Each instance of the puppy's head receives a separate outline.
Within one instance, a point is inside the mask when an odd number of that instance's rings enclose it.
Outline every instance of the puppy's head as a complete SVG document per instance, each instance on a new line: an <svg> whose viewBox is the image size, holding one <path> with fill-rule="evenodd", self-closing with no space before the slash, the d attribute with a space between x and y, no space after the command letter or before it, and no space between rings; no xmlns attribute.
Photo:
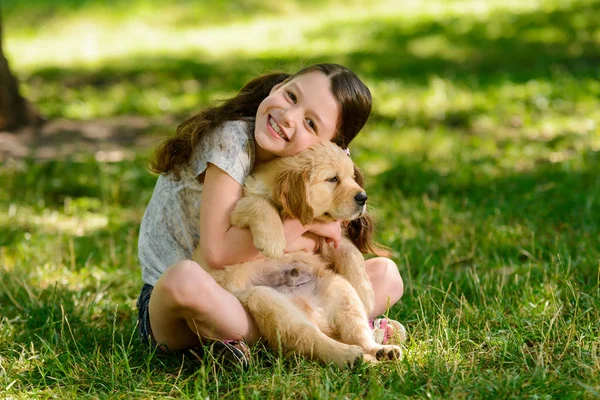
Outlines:
<svg viewBox="0 0 600 400"><path fill-rule="evenodd" d="M275 201L279 203L287 214L299 219L303 225L310 223L313 219L349 221L360 217L365 213L367 196L365 192L355 180L355 169L352 161L340 147L328 141L324 141L313 146L295 156L282 159L283 167L278 174L274 189Z"/></svg>

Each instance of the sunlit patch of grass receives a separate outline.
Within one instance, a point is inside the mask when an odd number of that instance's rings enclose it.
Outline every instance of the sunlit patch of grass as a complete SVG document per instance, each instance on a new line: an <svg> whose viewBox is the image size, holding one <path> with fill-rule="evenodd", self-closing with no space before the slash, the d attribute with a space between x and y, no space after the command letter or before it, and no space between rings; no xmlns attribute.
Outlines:
<svg viewBox="0 0 600 400"><path fill-rule="evenodd" d="M156 9L144 2L135 3L129 17L114 18L109 9L100 7L80 7L64 15L69 24L55 15L58 32L46 27L33 36L13 31L5 45L16 70L23 78L24 94L42 109L45 116L84 119L126 114L153 115L159 113L186 114L212 101L233 95L249 78L272 69L294 70L304 64L316 61L340 62L359 70L375 94L375 114L393 121L398 129L417 125L427 129L442 123L461 132L483 133L499 129L509 132L523 128L546 134L567 129L592 130L597 128L600 115L594 104L599 92L597 79L589 74L586 60L576 63L560 40L540 45L521 40L522 34L548 27L569 36L578 26L583 32L573 39L582 50L584 59L595 60L597 50L591 18L595 3L582 0L572 4L574 11L560 1L542 2L490 2L438 1L421 8L417 3L379 2L341 7L336 3L313 4L305 8L293 2L284 2L269 12L259 11L248 18L228 20L218 25L156 24L153 18L166 19L164 14L172 12L189 16L203 7L183 2L168 10ZM531 59L530 54L536 50L539 54ZM581 66L586 75L578 75ZM550 17L549 22L537 15Z"/></svg>
<svg viewBox="0 0 600 400"><path fill-rule="evenodd" d="M66 13L63 18L56 16L47 24L42 21L34 34L23 24L23 34L19 35L18 25L14 27L10 40L6 46L9 54L18 54L14 62L18 69L29 70L43 66L58 66L65 67L81 65L96 66L108 60L124 56L151 55L173 56L193 53L199 56L216 58L233 55L268 54L275 52L281 56L309 53L315 54L342 53L364 48L364 35L356 31L339 36L333 35L312 37L310 32L325 24L341 26L349 22L366 21L375 18L393 19L400 24L421 19L473 15L481 19L495 11L508 9L517 13L537 8L541 2L468 2L469 8L461 1L443 1L439 0L420 8L418 4L388 1L374 1L366 3L331 3L311 4L306 8L293 1L271 2L255 17L248 19L224 19L225 24L207 27L203 22L203 15L210 7L181 2L166 10L155 8L149 3L139 1L111 8L95 6L88 6ZM426 46L415 44L416 48L447 49L448 42L441 40ZM194 14L198 16L196 24L179 24L178 20L187 19ZM216 20L213 14L208 20ZM219 10L209 9L218 14Z"/></svg>
<svg viewBox="0 0 600 400"><path fill-rule="evenodd" d="M26 226L33 230L45 233L69 234L79 236L86 234L92 233L97 230L104 228L108 225L108 217L102 214L85 212L75 216L61 213L56 210L44 210L40 215L33 212L33 208L25 206L17 207L14 203L9 207L8 214L4 215L3 222L0 226L10 226L14 227L21 226Z"/></svg>
<svg viewBox="0 0 600 400"><path fill-rule="evenodd" d="M141 284L136 251L138 225L157 179L147 169L149 149L118 149L48 160L9 160L0 166L0 382L9 397L80 397L373 398L421 397L458 398L596 397L600 394L599 317L600 282L599 182L596 172L600 165L597 1L433 1L429 2L355 1L346 7L334 2L178 1L163 7L147 1L109 2L23 0L3 3L9 59L23 81L24 94L50 118L86 119L129 114L151 118L169 113L175 121L205 104L230 96L254 75L273 69L289 70L314 61L332 61L350 65L371 87L375 104L372 118L351 146L353 160L366 172L371 212L378 223L377 239L390 248L405 282L405 296L388 314L406 324L409 334L404 361L344 370L254 347L255 362L248 372L220 368L207 356L201 361L157 356L140 343L135 333L135 303ZM169 134L149 123L147 135Z"/></svg>
<svg viewBox="0 0 600 400"><path fill-rule="evenodd" d="M69 23L57 22L55 27L49 27L50 32L54 31L52 37L60 40L48 40L46 34L33 38L28 35L20 37L16 33L7 44L8 53L16 52L20 56L15 58L16 68L25 70L46 65L65 67L82 65L99 66L107 60L129 56L142 56L158 55L163 56L190 55L200 58L217 60L221 57L231 55L268 54L275 51L279 54L293 54L300 48L321 53L330 49L341 42L322 39L314 41L309 45L304 42L304 33L318 27L323 22L312 13L302 13L290 16L282 15L276 17L262 16L256 20L233 22L223 26L180 26L176 24L159 27L149 21L137 17L129 21L120 19L115 20L110 16L103 18L92 13L69 19ZM351 50L351 41L344 40L345 46L339 50ZM342 23L338 12L328 14ZM357 8L354 15L364 15ZM40 54L39 48L45 48L44 52ZM295 29L287 29L292 23ZM349 18L346 12L343 18ZM324 14L329 10L322 10Z"/></svg>

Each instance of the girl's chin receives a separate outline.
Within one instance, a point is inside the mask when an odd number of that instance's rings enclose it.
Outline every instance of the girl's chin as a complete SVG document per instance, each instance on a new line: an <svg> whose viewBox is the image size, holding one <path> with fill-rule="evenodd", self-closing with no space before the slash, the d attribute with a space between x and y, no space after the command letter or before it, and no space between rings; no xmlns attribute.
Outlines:
<svg viewBox="0 0 600 400"><path fill-rule="evenodd" d="M281 153L282 149L281 143L277 143L277 141L271 137L265 134L261 135L256 135L255 140L257 147L260 147L261 152L264 158L269 155L273 157L277 157Z"/></svg>

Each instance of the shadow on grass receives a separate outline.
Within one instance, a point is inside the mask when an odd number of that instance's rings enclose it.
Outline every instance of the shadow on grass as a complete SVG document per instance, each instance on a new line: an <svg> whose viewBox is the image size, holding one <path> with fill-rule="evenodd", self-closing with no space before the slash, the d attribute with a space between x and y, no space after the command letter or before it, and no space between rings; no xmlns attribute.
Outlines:
<svg viewBox="0 0 600 400"><path fill-rule="evenodd" d="M0 177L6 190L0 197L0 202L8 212L7 218L0 222L0 247L5 246L9 249L28 248L33 245L28 240L37 240L40 248L44 249L57 240L63 240L72 237L76 257L83 262L89 257L96 257L100 260L111 257L121 259L135 257L135 252L130 249L131 255L122 250L128 242L133 242L143 212L151 196L157 177L147 170L148 159L147 155L137 155L133 159L116 162L100 162L91 154L80 157L68 157L61 159L41 161L33 159L21 161L19 167L0 170ZM47 249L52 257L59 253L70 254L66 242L59 245L66 248Z"/></svg>
<svg viewBox="0 0 600 400"><path fill-rule="evenodd" d="M116 391L134 392L151 386L153 382L151 375L157 371L167 382L179 371L185 370L186 375L193 375L198 368L198 362L190 359L184 365L181 358L156 356L154 350L142 343L136 331L137 312L126 305L111 306L104 291L88 287L77 290L70 289L58 283L45 289L36 288L22 272L1 272L0 282L5 290L0 291L0 301L4 328L0 348L0 352L8 363L5 372L9 378L15 380L17 390L32 391L51 388L55 391L67 386L81 395L88 393L110 393Z"/></svg>
<svg viewBox="0 0 600 400"><path fill-rule="evenodd" d="M327 373L332 369L339 373L334 367L323 369L321 365L295 356L279 357L260 343L252 347L252 365L243 373L237 364L232 364L217 357L206 348L196 350L197 357L186 352L165 355L157 353L152 347L141 342L136 331L137 311L126 305L113 306L112 296L104 291L90 288L74 290L60 284L44 289L35 288L22 271L0 272L0 287L9 289L0 291L0 304L2 308L0 352L4 357L3 372L11 381L12 391L27 393L45 390L59 391L65 387L77 395L127 393L163 396L189 391L192 396L201 391L206 395L222 392L228 393L243 390L245 384L263 385L265 374L289 375L297 379L298 371L306 372L307 368ZM281 389L286 392L290 389L282 384ZM346 382L340 378L340 386ZM347 376L350 371L341 371Z"/></svg>
<svg viewBox="0 0 600 400"><path fill-rule="evenodd" d="M41 161L33 159L25 160L18 168L8 168L0 173L7 190L0 198L1 203L29 204L36 207L41 211L48 208L59 209L69 206L72 214L79 210L99 211L114 207L142 206L149 200L157 177L148 171L149 156L147 151L129 159L112 162L98 161L93 154L85 154L57 159ZM65 204L65 200L83 198L83 203L73 203ZM84 199L94 199L89 202Z"/></svg>
<svg viewBox="0 0 600 400"><path fill-rule="evenodd" d="M483 85L496 85L501 82L526 82L531 79L552 77L554 73L560 71L580 77L599 78L599 72L597 67L600 56L596 33L600 24L595 16L600 10L600 2L587 2L550 11L538 10L533 12L514 14L503 11L495 11L483 20L467 17L453 17L435 21L427 21L405 26L391 20L374 21L354 25L348 24L326 27L320 32L315 32L315 37L328 31L328 34L349 35L354 31L369 32L365 47L372 50L348 55L348 64L376 79L405 79L423 85L431 75L443 76L455 81Z"/></svg>
<svg viewBox="0 0 600 400"><path fill-rule="evenodd" d="M407 240L397 237L391 246L397 249L410 249L409 259L413 265L428 267L415 270L416 275L427 275L432 264L436 266L436 278L450 282L457 271L476 267L480 271L492 271L504 268L513 269L547 268L552 265L571 271L576 282L588 289L597 288L600 239L600 226L596 217L600 212L600 179L596 172L600 166L600 152L586 151L576 163L563 162L559 163L541 162L530 170L494 176L487 175L473 163L458 164L447 173L442 173L425 159L402 159L372 182L373 192L386 194L386 201L397 202L396 206L388 206L387 212L393 214L383 216L382 222L404 217L417 224L425 236ZM425 247L428 251L418 252Z"/></svg>

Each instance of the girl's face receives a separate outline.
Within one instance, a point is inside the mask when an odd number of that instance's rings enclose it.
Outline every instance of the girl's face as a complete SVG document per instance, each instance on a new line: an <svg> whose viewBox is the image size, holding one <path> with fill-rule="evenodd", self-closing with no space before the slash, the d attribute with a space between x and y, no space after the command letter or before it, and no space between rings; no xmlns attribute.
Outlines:
<svg viewBox="0 0 600 400"><path fill-rule="evenodd" d="M256 160L262 162L267 161L277 156L289 156L294 155L320 141L331 140L335 137L339 113L339 107L330 89L330 82L327 76L317 70L301 75L274 87L269 96L262 101L257 110L254 135L256 142Z"/></svg>

